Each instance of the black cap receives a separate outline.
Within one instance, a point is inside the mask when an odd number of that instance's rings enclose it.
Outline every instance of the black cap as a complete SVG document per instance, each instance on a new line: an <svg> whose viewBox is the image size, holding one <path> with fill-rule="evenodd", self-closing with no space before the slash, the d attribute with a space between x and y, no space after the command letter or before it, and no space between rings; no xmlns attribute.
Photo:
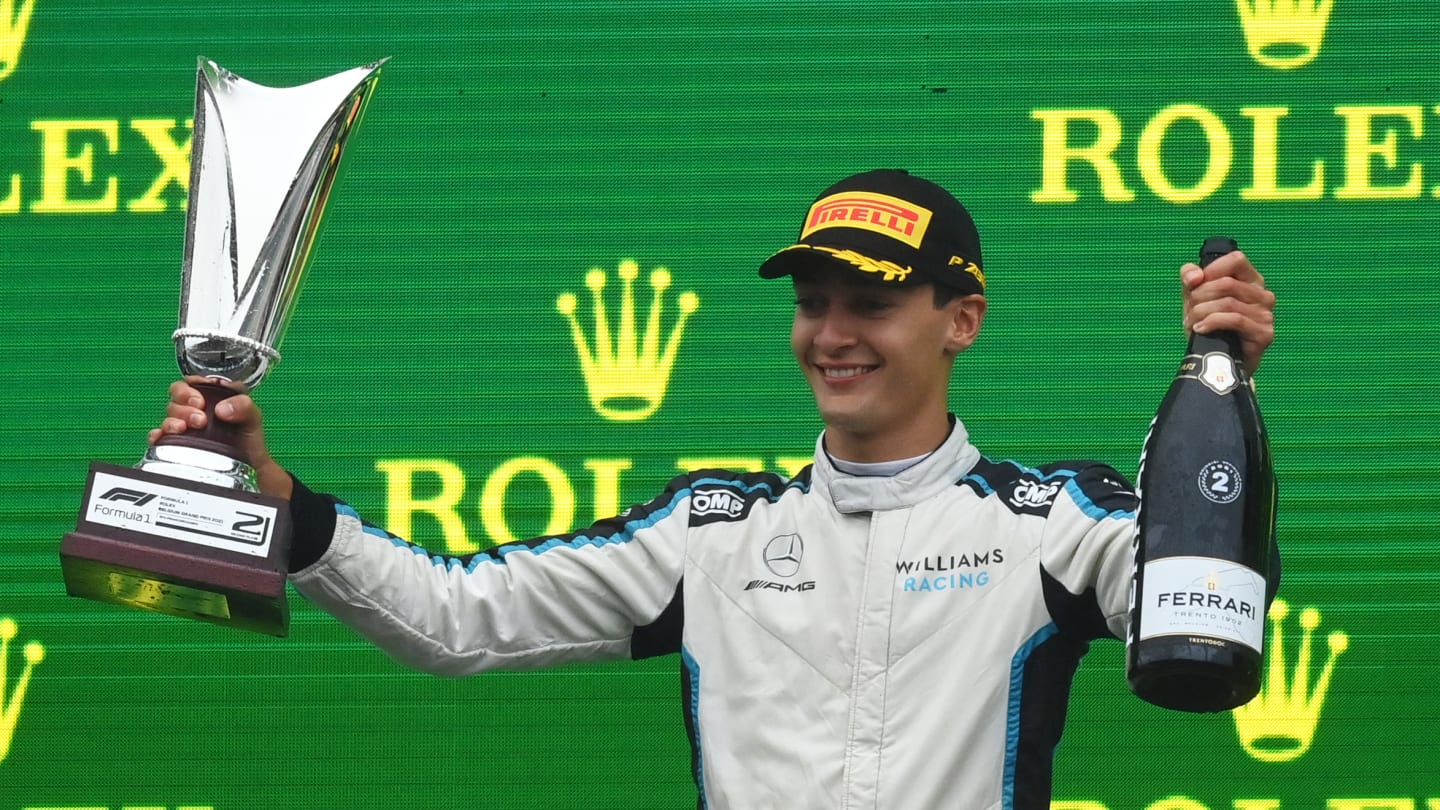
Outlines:
<svg viewBox="0 0 1440 810"><path fill-rule="evenodd" d="M895 168L863 172L846 178L823 191L809 209L796 244L776 252L759 267L761 277L778 278L804 267L841 265L879 281L898 284L931 282L948 286L966 293L984 293L985 283L978 231L969 213L948 191L933 183Z"/></svg>

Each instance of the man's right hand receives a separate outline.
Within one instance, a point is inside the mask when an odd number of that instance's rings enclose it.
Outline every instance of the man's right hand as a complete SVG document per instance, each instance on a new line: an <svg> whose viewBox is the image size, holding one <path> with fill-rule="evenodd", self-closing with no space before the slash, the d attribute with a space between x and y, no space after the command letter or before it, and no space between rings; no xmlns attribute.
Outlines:
<svg viewBox="0 0 1440 810"><path fill-rule="evenodd" d="M241 392L225 399L215 406L216 417L236 427L236 447L246 455L256 472L258 485L263 493L289 500L293 490L293 481L288 472L272 459L264 440L261 411L252 398ZM158 427L149 431L148 440L152 445L163 435L175 435L183 433L192 428L204 428L207 417L204 408L204 398L192 383L215 382L206 378L190 377L176 382L169 387L170 399L165 418Z"/></svg>

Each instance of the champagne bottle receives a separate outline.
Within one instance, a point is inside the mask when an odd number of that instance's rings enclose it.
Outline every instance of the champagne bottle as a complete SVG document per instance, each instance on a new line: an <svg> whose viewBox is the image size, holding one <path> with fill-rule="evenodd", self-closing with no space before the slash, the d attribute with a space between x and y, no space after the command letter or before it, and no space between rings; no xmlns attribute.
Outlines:
<svg viewBox="0 0 1440 810"><path fill-rule="evenodd" d="M1267 590L1275 527L1276 485L1267 438L1236 333L1225 331L1191 335L1186 355L1152 423L1140 461L1130 621L1127 643L1127 676L1133 692L1147 701L1166 708L1198 712L1224 711L1248 702L1259 692ZM1205 240L1200 256L1201 267L1238 247L1232 238L1216 237Z"/></svg>

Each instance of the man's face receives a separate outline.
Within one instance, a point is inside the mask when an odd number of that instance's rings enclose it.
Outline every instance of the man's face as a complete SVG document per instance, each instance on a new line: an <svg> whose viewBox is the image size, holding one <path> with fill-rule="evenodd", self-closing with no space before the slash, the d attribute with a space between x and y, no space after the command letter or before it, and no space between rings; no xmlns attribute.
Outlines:
<svg viewBox="0 0 1440 810"><path fill-rule="evenodd" d="M955 355L972 343L985 310L983 296L958 297L941 307L935 307L932 285L890 285L868 281L845 269L830 270L806 270L793 276L797 302L790 344L811 387L831 440L852 440L866 446L904 448L930 441L916 432L931 433L947 411L948 380ZM916 456L935 448L933 443L915 450ZM858 462L865 459L842 455Z"/></svg>

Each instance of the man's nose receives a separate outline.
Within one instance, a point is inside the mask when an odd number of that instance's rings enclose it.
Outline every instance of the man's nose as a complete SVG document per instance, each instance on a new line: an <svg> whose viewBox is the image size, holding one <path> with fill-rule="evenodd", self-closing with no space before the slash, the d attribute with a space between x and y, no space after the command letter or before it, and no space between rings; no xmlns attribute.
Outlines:
<svg viewBox="0 0 1440 810"><path fill-rule="evenodd" d="M822 318L814 340L818 347L826 350L830 350L851 345L856 342L856 334L854 320L838 308L831 308Z"/></svg>

